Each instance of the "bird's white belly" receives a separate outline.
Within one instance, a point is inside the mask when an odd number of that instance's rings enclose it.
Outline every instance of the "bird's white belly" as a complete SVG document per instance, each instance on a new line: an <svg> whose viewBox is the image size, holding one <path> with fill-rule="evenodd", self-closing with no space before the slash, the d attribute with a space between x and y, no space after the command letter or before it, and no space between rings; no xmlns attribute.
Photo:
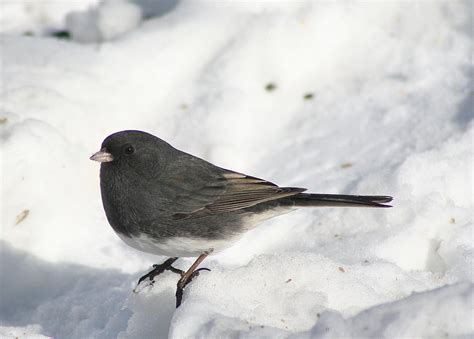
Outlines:
<svg viewBox="0 0 474 339"><path fill-rule="evenodd" d="M263 221L279 215L295 210L291 208L281 208L268 211L264 213L252 214L242 219L243 226L240 233L235 233L231 236L225 239L211 239L180 237L172 237L165 239L155 239L143 233L137 237L135 236L130 237L123 234L117 233L122 240L128 245L138 250L157 255L172 257L195 257L205 252L214 254L230 247L241 238L242 234L249 230L254 228Z"/></svg>
<svg viewBox="0 0 474 339"><path fill-rule="evenodd" d="M168 238L162 241L158 241L142 233L139 237L130 237L117 233L122 240L128 245L138 250L157 255L172 257L195 257L205 252L212 252L212 254L223 250L233 245L240 237L240 235L224 240L195 239L179 237Z"/></svg>

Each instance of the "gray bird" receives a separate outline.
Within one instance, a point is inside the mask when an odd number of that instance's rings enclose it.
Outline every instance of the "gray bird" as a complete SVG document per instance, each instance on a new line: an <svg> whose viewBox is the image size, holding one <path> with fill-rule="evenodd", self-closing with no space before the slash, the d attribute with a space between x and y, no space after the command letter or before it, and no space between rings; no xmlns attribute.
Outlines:
<svg viewBox="0 0 474 339"><path fill-rule="evenodd" d="M128 130L112 134L103 141L100 151L92 155L89 159L101 162L100 181L102 201L108 221L114 230L125 243L138 250L170 258L160 265L155 265L152 271L140 278L137 287L145 280L152 283L155 276L167 270L180 274L181 278L177 283L176 302L180 306L184 287L199 273L198 265L208 256L231 246L246 232L262 221L297 207L351 206L360 207L392 207L385 204L393 199L388 196L365 196L303 193L307 189L291 187L280 187L271 182L219 167L199 158L178 150L159 138L141 131ZM197 261L185 272L171 266L180 257L197 257Z"/></svg>

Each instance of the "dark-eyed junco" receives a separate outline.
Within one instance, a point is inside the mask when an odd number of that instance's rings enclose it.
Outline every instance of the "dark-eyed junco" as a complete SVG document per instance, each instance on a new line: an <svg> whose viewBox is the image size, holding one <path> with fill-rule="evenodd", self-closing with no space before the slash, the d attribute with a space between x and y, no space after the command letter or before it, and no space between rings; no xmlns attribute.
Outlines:
<svg viewBox="0 0 474 339"><path fill-rule="evenodd" d="M103 204L108 221L114 230L124 242L138 250L170 258L139 280L139 284L145 280L152 282L154 277L166 270L181 274L176 294L178 307L181 302L183 288L198 273L197 266L208 256L233 245L243 233L255 227L263 220L286 212L295 207L349 206L362 207L391 207L385 204L393 199L388 196L364 196L303 193L305 188L281 187L261 179L218 167L206 161L176 149L164 141L150 134L140 131L128 130L112 134L104 140L100 150L89 159L101 162L100 181ZM185 272L171 266L179 257L197 257L197 261Z"/></svg>

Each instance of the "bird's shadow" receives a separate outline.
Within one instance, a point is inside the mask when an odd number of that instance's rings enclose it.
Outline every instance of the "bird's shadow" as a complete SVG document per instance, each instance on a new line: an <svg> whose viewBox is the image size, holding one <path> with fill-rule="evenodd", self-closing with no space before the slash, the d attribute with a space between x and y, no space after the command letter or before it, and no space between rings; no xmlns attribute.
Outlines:
<svg viewBox="0 0 474 339"><path fill-rule="evenodd" d="M171 320L174 312L174 290L166 282L152 291L143 291L138 295L132 292L133 285L137 279L138 275L123 274L116 270L95 268L74 264L47 262L29 253L16 249L4 241L0 241L1 276L0 281L0 325L5 326L23 327L32 324L39 324L42 328L41 333L56 338L84 338L88 337L115 338L121 333L123 337L133 337L129 327L145 327L138 330L140 337L167 337ZM174 278L168 277L167 282Z"/></svg>

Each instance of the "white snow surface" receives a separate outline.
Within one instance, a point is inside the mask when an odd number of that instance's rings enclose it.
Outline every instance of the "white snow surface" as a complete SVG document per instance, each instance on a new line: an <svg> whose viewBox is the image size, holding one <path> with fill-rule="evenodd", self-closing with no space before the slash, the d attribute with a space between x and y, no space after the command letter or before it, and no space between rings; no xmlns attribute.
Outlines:
<svg viewBox="0 0 474 339"><path fill-rule="evenodd" d="M2 3L0 141L2 166L1 207L2 211L0 337L108 338L208 338L221 337L316 338L473 337L473 204L473 179L472 1L418 2L319 2L163 1L161 7L154 1L18 1ZM186 289L182 306L175 311L174 296L177 276L169 272L159 277L154 285L136 294L131 292L139 276L166 258L141 253L123 243L107 224L100 199L98 165L88 159L107 135L122 129L140 129L155 134L179 148L222 166L288 186L305 187L312 192L393 195L393 209L303 209L265 222L227 250L209 258L201 265L213 271L201 273ZM49 31L69 29L76 40L61 40L48 36ZM176 266L186 269L194 258L179 259Z"/></svg>
<svg viewBox="0 0 474 339"><path fill-rule="evenodd" d="M87 43L100 42L116 38L137 27L141 23L142 15L140 7L134 3L124 0L104 0L95 8L91 8L84 12L72 12L66 16L66 27L71 34L72 38L77 41Z"/></svg>

